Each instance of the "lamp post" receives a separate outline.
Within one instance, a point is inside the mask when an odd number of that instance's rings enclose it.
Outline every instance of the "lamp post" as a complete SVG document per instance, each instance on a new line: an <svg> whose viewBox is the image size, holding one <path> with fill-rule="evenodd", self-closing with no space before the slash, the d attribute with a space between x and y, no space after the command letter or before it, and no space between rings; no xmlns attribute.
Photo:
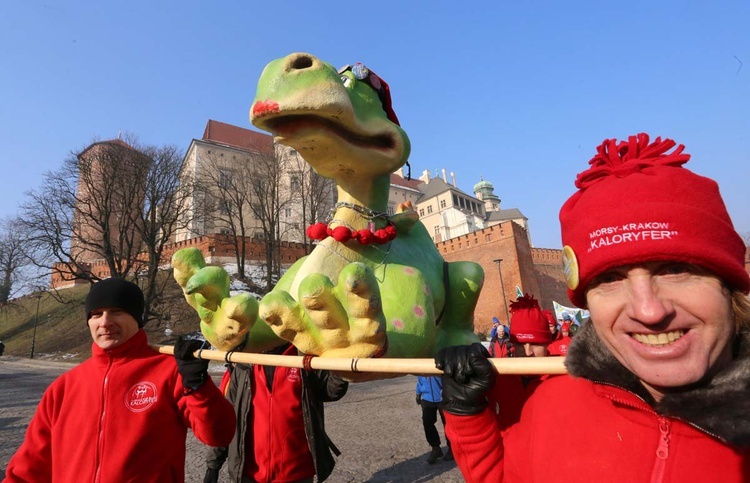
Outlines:
<svg viewBox="0 0 750 483"><path fill-rule="evenodd" d="M41 292L40 294L36 296L37 300L35 318L32 336L32 341L30 354L30 358L33 359L35 351L35 341L38 323L39 317L39 307L41 299L45 292Z"/></svg>
<svg viewBox="0 0 750 483"><path fill-rule="evenodd" d="M505 291L501 267L501 262L504 260L500 258L492 260L497 264L499 276L501 287L502 296L505 310L506 318L507 323L510 323L509 313L508 308Z"/></svg>

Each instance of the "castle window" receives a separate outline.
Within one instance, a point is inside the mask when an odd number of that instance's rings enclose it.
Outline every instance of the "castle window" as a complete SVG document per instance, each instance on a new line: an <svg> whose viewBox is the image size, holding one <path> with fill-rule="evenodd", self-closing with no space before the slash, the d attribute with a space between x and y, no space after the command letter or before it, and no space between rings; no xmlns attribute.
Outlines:
<svg viewBox="0 0 750 483"><path fill-rule="evenodd" d="M232 171L225 169L219 169L219 188L226 189L230 187L232 183Z"/></svg>
<svg viewBox="0 0 750 483"><path fill-rule="evenodd" d="M427 213L429 214L433 212L432 205L428 205L427 208Z"/></svg>
<svg viewBox="0 0 750 483"><path fill-rule="evenodd" d="M444 200L440 200L440 207L442 208L446 208L446 200L442 199Z"/></svg>
<svg viewBox="0 0 750 483"><path fill-rule="evenodd" d="M223 215L230 215L232 211L232 205L231 201L225 200L220 200L219 203L219 212Z"/></svg>

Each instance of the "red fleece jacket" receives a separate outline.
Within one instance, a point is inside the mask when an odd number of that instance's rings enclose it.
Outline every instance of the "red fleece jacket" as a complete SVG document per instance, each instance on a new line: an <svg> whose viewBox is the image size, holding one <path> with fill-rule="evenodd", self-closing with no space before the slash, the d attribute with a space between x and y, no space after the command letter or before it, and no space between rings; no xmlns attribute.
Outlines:
<svg viewBox="0 0 750 483"><path fill-rule="evenodd" d="M24 481L73 482L91 481L98 482L130 481L147 482L184 482L184 473L187 429L191 428L198 439L210 446L223 446L230 443L235 430L235 416L231 404L226 400L210 378L191 395L182 396L182 381L173 357L157 353L148 347L146 333L141 330L122 345L110 351L104 351L94 344L91 358L57 378L45 392L28 428L24 442L9 462L5 482L11 483Z"/></svg>
<svg viewBox="0 0 750 483"><path fill-rule="evenodd" d="M679 420L659 415L639 397L623 389L565 375L550 378L539 385L524 405L519 422L503 432L491 409L474 416L458 416L446 413L446 432L452 444L453 454L467 482L540 482L544 483L586 481L629 482L705 482L740 483L750 476L750 448L733 447Z"/></svg>

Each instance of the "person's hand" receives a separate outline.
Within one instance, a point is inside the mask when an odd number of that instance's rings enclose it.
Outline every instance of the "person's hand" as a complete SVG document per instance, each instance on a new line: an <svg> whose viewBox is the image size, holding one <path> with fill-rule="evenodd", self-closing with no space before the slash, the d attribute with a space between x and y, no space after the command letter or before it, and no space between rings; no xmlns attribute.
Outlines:
<svg viewBox="0 0 750 483"><path fill-rule="evenodd" d="M416 394L416 404L419 406L421 406L422 397L421 394Z"/></svg>
<svg viewBox="0 0 750 483"><path fill-rule="evenodd" d="M174 348L174 354L179 373L182 377L184 388L194 390L204 383L208 376L207 370L209 362L205 360L194 357L193 352L204 347L204 341L192 339L187 339L181 335L176 342Z"/></svg>
<svg viewBox="0 0 750 483"><path fill-rule="evenodd" d="M488 361L489 354L485 347L479 343L468 345L446 347L440 350L435 358L435 364L437 368L443 370L443 387L441 408L446 412L456 415L471 415L481 413L488 404L484 393L494 385L497 376L492 364Z"/></svg>

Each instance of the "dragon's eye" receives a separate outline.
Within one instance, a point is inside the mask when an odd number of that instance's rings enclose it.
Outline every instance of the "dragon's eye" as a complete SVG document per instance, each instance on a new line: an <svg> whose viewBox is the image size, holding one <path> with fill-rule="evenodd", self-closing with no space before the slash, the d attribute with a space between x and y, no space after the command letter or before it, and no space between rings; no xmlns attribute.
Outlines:
<svg viewBox="0 0 750 483"><path fill-rule="evenodd" d="M341 75L340 77L344 87L349 87L352 81L353 80L349 77L345 75Z"/></svg>

